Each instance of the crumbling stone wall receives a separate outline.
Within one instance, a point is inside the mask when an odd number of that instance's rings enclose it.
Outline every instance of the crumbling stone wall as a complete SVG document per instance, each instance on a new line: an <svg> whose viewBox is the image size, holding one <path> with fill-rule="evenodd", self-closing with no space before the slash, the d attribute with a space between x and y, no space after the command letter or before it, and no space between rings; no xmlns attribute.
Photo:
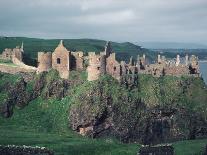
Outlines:
<svg viewBox="0 0 207 155"><path fill-rule="evenodd" d="M2 72L12 74L22 73L29 72L35 72L35 70L31 69L27 69L22 67L16 66L11 66L0 64L0 72Z"/></svg>
<svg viewBox="0 0 207 155"><path fill-rule="evenodd" d="M61 78L63 78L67 79L69 76L70 66L70 62L71 52L66 49L63 45L63 42L61 41L57 48L55 50L52 54L52 68L56 69L59 73Z"/></svg>
<svg viewBox="0 0 207 155"><path fill-rule="evenodd" d="M71 62L70 66L72 66L69 68L76 70L83 70L83 65L84 61L83 52L81 51L77 52L71 52Z"/></svg>
<svg viewBox="0 0 207 155"><path fill-rule="evenodd" d="M87 69L88 75L88 81L90 81L97 80L100 76L105 74L106 72L106 56L104 55L95 55L95 53L89 53L89 65Z"/></svg>
<svg viewBox="0 0 207 155"><path fill-rule="evenodd" d="M0 56L1 59L10 60L12 61L13 56L14 57L18 59L20 61L22 61L23 57L23 51L24 53L23 48L24 47L19 48L18 45L16 48L12 49L10 49L6 48L2 53Z"/></svg>
<svg viewBox="0 0 207 155"><path fill-rule="evenodd" d="M178 66L170 66L165 68L164 71L165 75L180 76L185 75L189 75L189 71L188 67L180 65Z"/></svg>
<svg viewBox="0 0 207 155"><path fill-rule="evenodd" d="M113 53L107 58L106 65L106 72L110 75L118 80L120 80L121 76L121 64L120 66L119 62L116 61L115 57L115 53Z"/></svg>
<svg viewBox="0 0 207 155"><path fill-rule="evenodd" d="M46 52L38 52L38 68L37 72L39 73L45 71L49 71L52 67L52 53L50 52L44 53Z"/></svg>
<svg viewBox="0 0 207 155"><path fill-rule="evenodd" d="M6 48L2 53L0 56L1 59L10 60L12 59L13 52L12 49L10 49Z"/></svg>

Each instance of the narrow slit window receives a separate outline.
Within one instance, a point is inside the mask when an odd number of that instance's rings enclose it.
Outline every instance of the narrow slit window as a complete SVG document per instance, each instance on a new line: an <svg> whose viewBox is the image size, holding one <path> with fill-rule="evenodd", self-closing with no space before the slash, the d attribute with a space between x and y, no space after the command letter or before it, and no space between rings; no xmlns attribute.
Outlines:
<svg viewBox="0 0 207 155"><path fill-rule="evenodd" d="M60 64L61 62L60 58L57 58L57 64Z"/></svg>

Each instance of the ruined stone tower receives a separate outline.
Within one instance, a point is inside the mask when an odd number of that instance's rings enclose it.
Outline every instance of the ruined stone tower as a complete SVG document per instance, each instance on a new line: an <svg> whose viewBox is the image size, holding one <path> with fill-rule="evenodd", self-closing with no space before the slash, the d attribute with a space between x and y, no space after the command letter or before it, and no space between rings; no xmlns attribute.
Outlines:
<svg viewBox="0 0 207 155"><path fill-rule="evenodd" d="M89 65L87 69L88 75L88 81L90 81L97 80L100 76L105 74L106 72L106 56L104 55L97 55L93 52L92 52L90 53L89 54Z"/></svg>
<svg viewBox="0 0 207 155"><path fill-rule="evenodd" d="M49 71L52 67L52 53L50 52L45 52L47 53L43 52L38 52L38 66L37 73L39 73L45 71Z"/></svg>
<svg viewBox="0 0 207 155"><path fill-rule="evenodd" d="M70 66L70 60L71 52L66 49L63 44L63 41L61 40L58 46L52 54L52 68L56 69L59 73L61 78L65 78L66 80L69 76Z"/></svg>

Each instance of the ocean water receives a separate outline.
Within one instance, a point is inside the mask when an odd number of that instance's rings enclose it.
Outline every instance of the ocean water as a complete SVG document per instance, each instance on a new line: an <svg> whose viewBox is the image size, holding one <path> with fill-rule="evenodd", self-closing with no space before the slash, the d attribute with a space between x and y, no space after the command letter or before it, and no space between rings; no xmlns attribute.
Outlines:
<svg viewBox="0 0 207 155"><path fill-rule="evenodd" d="M207 86L207 62L199 62L200 67L200 71L204 80Z"/></svg>

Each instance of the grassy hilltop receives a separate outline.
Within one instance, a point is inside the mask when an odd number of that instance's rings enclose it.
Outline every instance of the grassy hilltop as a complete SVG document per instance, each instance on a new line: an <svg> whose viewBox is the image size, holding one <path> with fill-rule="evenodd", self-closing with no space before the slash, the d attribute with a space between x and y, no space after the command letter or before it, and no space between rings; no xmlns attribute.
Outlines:
<svg viewBox="0 0 207 155"><path fill-rule="evenodd" d="M93 97L89 94L97 94L99 89L103 91L103 95L110 95L111 93L112 101L111 106L117 106L118 113L119 117L123 117L122 122L125 122L125 118L133 123L132 118L137 119L137 116L143 115L143 119L145 118L144 111L140 111L138 102L138 109L134 111L133 109L136 100L141 99L143 104L145 102L147 107L163 106L172 107L182 106L190 111L190 113L199 114L203 119L207 119L206 90L205 85L201 79L188 78L184 77L180 78L175 77L155 78L147 75L140 76L138 83L138 87L129 88L119 85L116 80L115 80L109 76L104 77L97 81L91 82L86 81L86 76L85 72L72 72L69 80L70 84L67 95L61 99L59 99L53 94L48 97L48 93L51 94L48 90L53 82L60 81L57 72L52 71L45 75L45 82L39 96L25 105L12 105L13 109L13 115L9 118L4 118L0 116L0 145L6 145L10 144L21 145L44 146L55 151L55 154L60 155L64 154L77 155L109 155L135 155L141 145L134 143L128 144L124 144L113 138L92 139L80 136L69 128L69 112L71 108L75 108L81 105L84 106L87 102L89 100L93 101L91 105L93 114L99 113L104 105L100 101L102 100L99 95ZM207 142L206 138L201 140L195 140L183 141L172 143L175 149L176 155L187 155L199 153L204 147ZM18 75L12 75L1 73L0 76L0 88L1 101L0 105L2 105L9 95L6 88L16 85L21 81L21 77ZM32 81L28 83L27 82L25 90L28 94L34 94L35 81ZM188 122L183 117L180 123ZM188 126L183 126L183 130L188 130ZM37 75L37 79L41 78L41 75Z"/></svg>
<svg viewBox="0 0 207 155"><path fill-rule="evenodd" d="M24 42L24 46L26 58L29 59L37 59L37 52L42 51L49 51L53 52L59 43L60 39L38 39L34 38L16 37L0 37L0 52L1 52L6 48L13 48L17 46L18 45L20 46L22 42ZM99 52L104 50L104 47L106 43L107 42L103 40L89 39L64 39L64 43L65 47L69 50L76 51L82 51L86 53L89 52ZM122 43L112 42L112 46L113 50L117 53L117 59L120 60L127 60L127 62L132 55L136 60L138 54L142 55L144 53L151 59L155 57L155 56L154 52L150 52L149 50L141 48L141 47L128 42Z"/></svg>

